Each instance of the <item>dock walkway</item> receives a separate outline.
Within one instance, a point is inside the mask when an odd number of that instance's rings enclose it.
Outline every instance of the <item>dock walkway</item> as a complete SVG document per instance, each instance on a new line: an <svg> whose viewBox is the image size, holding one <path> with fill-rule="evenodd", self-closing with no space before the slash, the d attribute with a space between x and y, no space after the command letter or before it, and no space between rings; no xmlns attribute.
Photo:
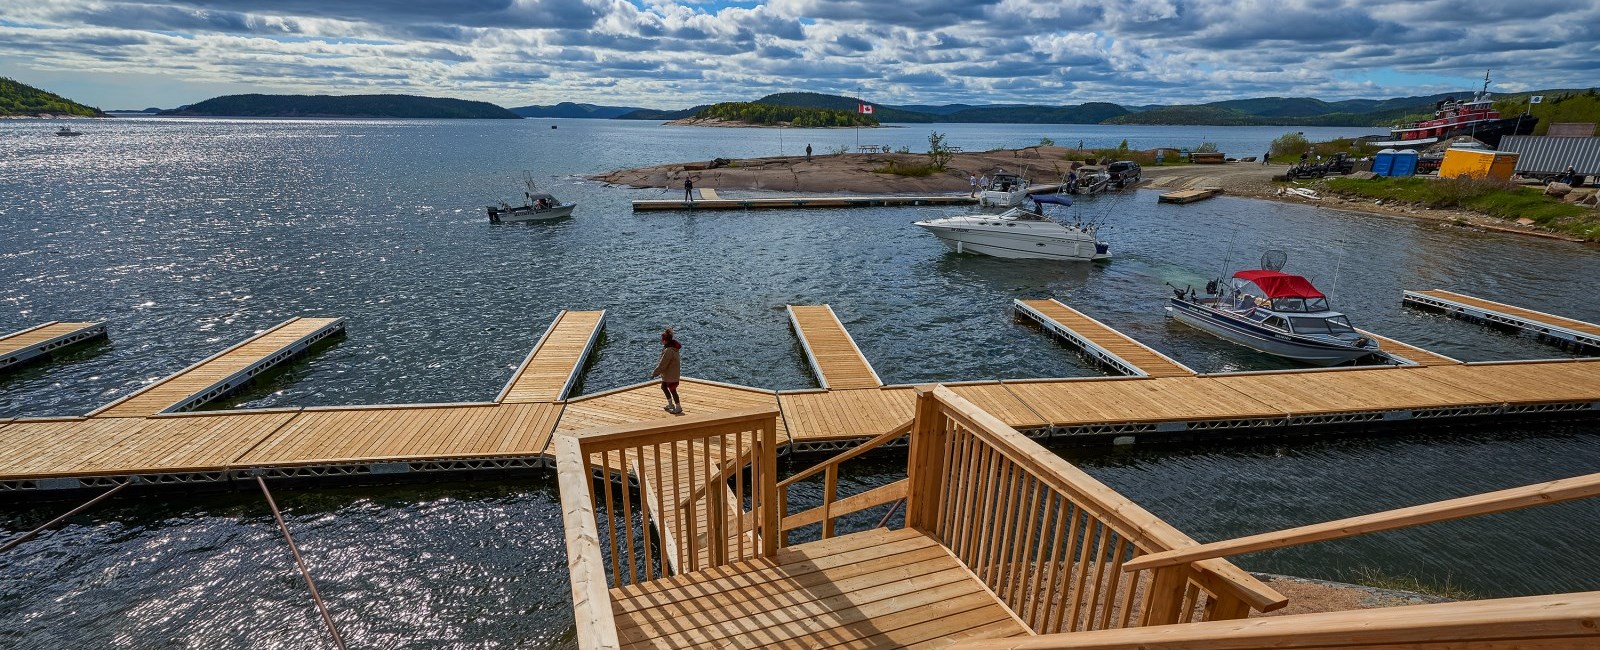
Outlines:
<svg viewBox="0 0 1600 650"><path fill-rule="evenodd" d="M295 317L90 413L91 417L139 417L165 413L190 411L235 390L251 381L254 377L305 352L315 343L343 331L345 319L341 318L309 318Z"/></svg>
<svg viewBox="0 0 1600 650"><path fill-rule="evenodd" d="M1440 365L1459 364L1464 362L1434 352L1365 330L1357 329L1359 333L1375 340L1380 344L1380 355L1402 365Z"/></svg>
<svg viewBox="0 0 1600 650"><path fill-rule="evenodd" d="M1185 204L1200 201L1221 194L1222 190L1218 188L1195 188L1178 190L1162 194L1158 198L1158 202L1163 203Z"/></svg>
<svg viewBox="0 0 1600 650"><path fill-rule="evenodd" d="M691 201L675 199L635 200L632 205L634 211L716 210L837 208L874 207L975 205L977 200L967 195L860 195L856 196L809 196L742 198L709 198Z"/></svg>
<svg viewBox="0 0 1600 650"><path fill-rule="evenodd" d="M4 371L61 348L107 336L107 328L104 322L65 322L53 321L8 334L0 337L0 371Z"/></svg>
<svg viewBox="0 0 1600 650"><path fill-rule="evenodd" d="M519 367L495 401L506 403L553 402L565 400L577 382L584 364L589 357L604 328L605 311L577 311L563 310L557 316Z"/></svg>
<svg viewBox="0 0 1600 650"><path fill-rule="evenodd" d="M787 308L793 328L799 338L820 385L825 389L840 390L882 387L882 382L829 305L789 305Z"/></svg>
<svg viewBox="0 0 1600 650"><path fill-rule="evenodd" d="M1121 374L1144 377L1194 376L1195 371L1163 354L1056 300L1028 300L1018 299L1013 302L1016 313L1027 317L1079 348L1097 361Z"/></svg>
<svg viewBox="0 0 1600 650"><path fill-rule="evenodd" d="M1443 290L1412 291L1407 289L1403 295L1403 303L1445 312L1455 317L1507 327L1530 333L1543 340L1554 342L1560 347L1588 354L1600 354L1600 325Z"/></svg>

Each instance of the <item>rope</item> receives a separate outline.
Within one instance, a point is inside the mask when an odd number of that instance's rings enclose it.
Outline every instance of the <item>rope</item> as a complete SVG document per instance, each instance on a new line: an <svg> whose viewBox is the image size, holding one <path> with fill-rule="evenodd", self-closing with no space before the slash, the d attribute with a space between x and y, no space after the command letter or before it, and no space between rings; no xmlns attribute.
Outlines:
<svg viewBox="0 0 1600 650"><path fill-rule="evenodd" d="M878 527L884 527L892 517L905 500L904 498L894 501L889 510L879 522Z"/></svg>
<svg viewBox="0 0 1600 650"><path fill-rule="evenodd" d="M275 502L262 477L258 475L256 478L261 489L281 531L287 541L299 570L307 585L316 606L329 631L335 646L340 650L345 650L345 645L336 627L329 611L321 598L306 564Z"/></svg>
<svg viewBox="0 0 1600 650"><path fill-rule="evenodd" d="M113 495L129 484L123 483L117 485L104 493L32 530L13 539L0 546L0 553L4 553L21 544L34 538L44 531L57 525L69 518L86 510L103 500Z"/></svg>

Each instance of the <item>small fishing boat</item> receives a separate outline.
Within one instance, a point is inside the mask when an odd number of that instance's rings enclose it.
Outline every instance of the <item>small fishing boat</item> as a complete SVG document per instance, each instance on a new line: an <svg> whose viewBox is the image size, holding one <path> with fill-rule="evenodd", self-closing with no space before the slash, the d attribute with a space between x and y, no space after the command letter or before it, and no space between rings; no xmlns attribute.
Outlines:
<svg viewBox="0 0 1600 650"><path fill-rule="evenodd" d="M981 189L979 199L982 206L1007 208L1020 206L1027 197L1028 181L1020 175L1008 173L998 169L995 174L990 177L989 184Z"/></svg>
<svg viewBox="0 0 1600 650"><path fill-rule="evenodd" d="M538 190L530 173L524 173L524 205L514 206L504 201L498 205L486 207L490 223L544 221L570 217L576 206L572 203L562 203L550 194Z"/></svg>
<svg viewBox="0 0 1600 650"><path fill-rule="evenodd" d="M1043 214L1043 204L1070 206L1072 202L1070 195L1029 195L1036 202L1033 211L1017 206L998 215L986 214L963 215L913 222L939 238L957 253L973 253L1005 258L1050 259L1070 261L1106 260L1111 257L1108 243L1098 240L1095 225L1065 224Z"/></svg>
<svg viewBox="0 0 1600 650"><path fill-rule="evenodd" d="M63 125L54 133L56 136L69 137L79 136L83 134L81 131L76 131L67 125Z"/></svg>
<svg viewBox="0 0 1600 650"><path fill-rule="evenodd" d="M1175 289L1166 309L1174 319L1240 345L1270 354L1318 366L1330 366L1352 361L1377 352L1378 342L1358 332L1343 313L1332 311L1326 296L1304 277L1281 272L1286 256L1279 251L1269 251L1262 259L1262 268L1238 271L1229 278L1208 283L1204 294L1198 294L1192 289Z"/></svg>

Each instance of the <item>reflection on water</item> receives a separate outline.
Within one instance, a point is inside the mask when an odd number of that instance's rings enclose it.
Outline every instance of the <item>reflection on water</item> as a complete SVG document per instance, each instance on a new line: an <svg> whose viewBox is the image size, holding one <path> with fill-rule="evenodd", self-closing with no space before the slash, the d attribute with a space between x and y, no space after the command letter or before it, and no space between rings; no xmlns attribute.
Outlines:
<svg viewBox="0 0 1600 650"><path fill-rule="evenodd" d="M887 383L1101 375L1076 354L1010 316L1013 298L1055 297L1203 371L1269 369L1286 364L1168 321L1161 309L1169 283L1201 285L1224 267L1251 265L1264 248L1282 248L1358 325L1458 358L1477 360L1560 356L1533 341L1399 307L1402 288L1448 288L1588 320L1600 320L1588 279L1600 276L1600 257L1584 246L1446 229L1433 224L1225 197L1187 206L1157 205L1152 191L1085 199L1068 214L1099 223L1116 256L1110 263L1068 265L956 255L910 222L961 210L928 208L633 214L628 201L662 193L604 186L575 176L644 163L776 154L762 131L672 128L601 121L498 123L381 121L114 120L74 139L50 137L37 120L0 123L9 151L0 157L0 330L50 320L109 320L112 340L0 378L0 417L81 414L293 315L348 317L348 337L225 404L251 407L478 400L494 395L559 309L608 309L608 331L582 387L590 393L641 381L654 364L659 328L674 325L685 345L684 372L695 377L780 389L815 386L783 312L785 304L830 303ZM120 501L0 560L0 637L15 646L140 647L165 644L306 647L321 643L318 623L259 498L245 494ZM293 492L280 496L353 646L482 647L547 644L564 633L570 619L551 481L539 477L502 483ZM1196 537L1208 539L1586 472L1599 466L1592 423L1578 426L1157 451L1062 452ZM1577 505L1492 518L1473 528L1450 525L1244 559L1247 567L1333 577L1362 561L1496 594L1593 587L1597 570L1580 550L1598 544L1593 506ZM490 225L481 207L514 192L521 169L533 170L544 189L579 204L575 218L554 223ZM949 124L951 138L969 148L1024 144L1077 127ZM1193 130L1100 130L1082 132L1145 147L1199 138ZM1255 149L1281 130L1206 128L1205 139ZM59 509L11 508L0 528L20 531ZM916 146L921 129L888 129L875 134ZM842 133L807 132L819 151Z"/></svg>

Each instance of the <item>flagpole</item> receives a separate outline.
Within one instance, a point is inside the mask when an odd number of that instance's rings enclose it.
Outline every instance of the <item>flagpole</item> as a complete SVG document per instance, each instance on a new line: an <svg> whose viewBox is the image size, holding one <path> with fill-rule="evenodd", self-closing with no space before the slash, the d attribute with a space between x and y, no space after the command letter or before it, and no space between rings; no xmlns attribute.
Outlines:
<svg viewBox="0 0 1600 650"><path fill-rule="evenodd" d="M861 106L863 102L861 95L862 88L858 86L857 91L858 111L858 115L860 114ZM855 130L857 150L860 151L860 139L859 135L860 131L859 119Z"/></svg>

